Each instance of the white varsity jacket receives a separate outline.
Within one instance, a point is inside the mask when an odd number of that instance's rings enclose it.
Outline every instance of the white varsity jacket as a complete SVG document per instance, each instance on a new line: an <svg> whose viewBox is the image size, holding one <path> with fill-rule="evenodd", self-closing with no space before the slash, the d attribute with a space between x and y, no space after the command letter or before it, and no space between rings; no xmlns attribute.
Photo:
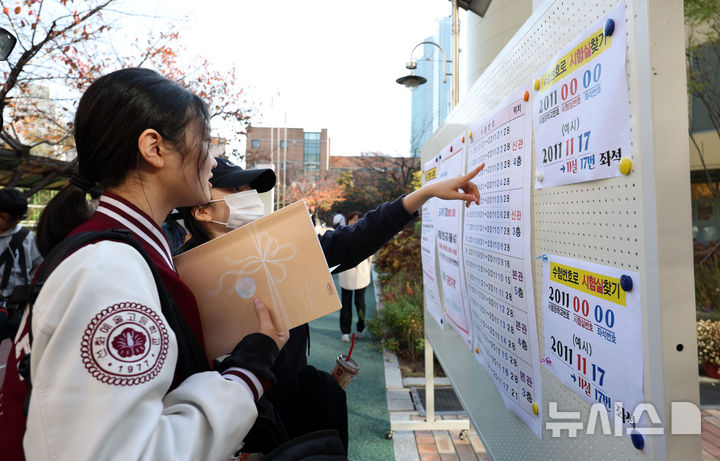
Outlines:
<svg viewBox="0 0 720 461"><path fill-rule="evenodd" d="M63 261L49 277L35 304L32 319L33 340L31 361L32 393L26 431L23 444L27 460L226 460L241 444L257 415L252 392L246 383L226 379L217 372L206 372L193 375L168 394L173 379L177 352L176 340L161 311L159 298L151 272L141 255L123 243L103 241L82 248Z"/></svg>

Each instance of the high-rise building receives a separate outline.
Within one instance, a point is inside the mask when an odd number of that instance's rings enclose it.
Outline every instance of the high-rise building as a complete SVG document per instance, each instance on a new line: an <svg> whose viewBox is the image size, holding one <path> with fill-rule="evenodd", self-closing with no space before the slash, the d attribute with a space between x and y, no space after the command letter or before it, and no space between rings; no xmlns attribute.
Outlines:
<svg viewBox="0 0 720 461"><path fill-rule="evenodd" d="M452 102L452 76L448 75L443 83L445 73L451 71L451 66L444 61L442 53L434 44L423 44L423 57L416 58L417 66L415 74L426 78L427 82L413 91L412 96L411 143L411 155L418 155L421 147L444 120L450 111ZM452 59L452 17L438 19L438 29L435 35L426 38L423 40L437 43L444 51L448 59Z"/></svg>

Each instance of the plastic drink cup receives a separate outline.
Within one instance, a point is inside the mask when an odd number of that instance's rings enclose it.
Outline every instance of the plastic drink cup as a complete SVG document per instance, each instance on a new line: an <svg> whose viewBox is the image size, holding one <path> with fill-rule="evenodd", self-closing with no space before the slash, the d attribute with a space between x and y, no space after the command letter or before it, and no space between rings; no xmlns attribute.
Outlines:
<svg viewBox="0 0 720 461"><path fill-rule="evenodd" d="M359 365L352 359L347 359L347 356L340 354L337 358L335 363L330 373L339 385L344 389L346 389L350 382L359 372Z"/></svg>

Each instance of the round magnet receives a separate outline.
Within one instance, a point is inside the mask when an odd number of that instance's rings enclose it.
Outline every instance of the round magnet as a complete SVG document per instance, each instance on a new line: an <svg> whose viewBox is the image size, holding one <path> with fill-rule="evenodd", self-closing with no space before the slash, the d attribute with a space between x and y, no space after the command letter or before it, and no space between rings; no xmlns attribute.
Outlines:
<svg viewBox="0 0 720 461"><path fill-rule="evenodd" d="M461 142L464 143L465 143L465 139L464 135L461 139Z"/></svg>
<svg viewBox="0 0 720 461"><path fill-rule="evenodd" d="M453 152L453 148L454 147L450 146L450 152Z"/></svg>
<svg viewBox="0 0 720 461"><path fill-rule="evenodd" d="M539 410L538 405L536 402L533 402L532 405L532 409L534 414L537 415L539 414Z"/></svg>
<svg viewBox="0 0 720 461"><path fill-rule="evenodd" d="M630 437L633 444L636 449L641 450L644 448L644 439L640 433L635 430L633 430Z"/></svg>
<svg viewBox="0 0 720 461"><path fill-rule="evenodd" d="M619 168L620 172L624 175L628 175L630 172L632 168L632 161L628 158L622 158L619 164Z"/></svg>
<svg viewBox="0 0 720 461"><path fill-rule="evenodd" d="M620 278L620 284L622 289L626 292L628 292L632 290L633 286L633 282L631 277L627 275L622 275Z"/></svg>
<svg viewBox="0 0 720 461"><path fill-rule="evenodd" d="M469 135L470 140L471 139L473 138L473 134L472 131L470 131L468 137Z"/></svg>
<svg viewBox="0 0 720 461"><path fill-rule="evenodd" d="M603 32L605 36L610 36L613 34L615 27L615 23L613 19L609 18L605 21Z"/></svg>
<svg viewBox="0 0 720 461"><path fill-rule="evenodd" d="M535 91L539 90L540 88L540 83L539 79L535 79L533 85Z"/></svg>
<svg viewBox="0 0 720 461"><path fill-rule="evenodd" d="M543 182L544 178L544 173L542 171L538 171L536 174L536 180L540 182Z"/></svg>
<svg viewBox="0 0 720 461"><path fill-rule="evenodd" d="M524 101L528 101L529 99L529 91L525 90L524 95L523 97Z"/></svg>
<svg viewBox="0 0 720 461"><path fill-rule="evenodd" d="M479 354L479 349L477 346L475 349L475 353L478 354Z"/></svg>

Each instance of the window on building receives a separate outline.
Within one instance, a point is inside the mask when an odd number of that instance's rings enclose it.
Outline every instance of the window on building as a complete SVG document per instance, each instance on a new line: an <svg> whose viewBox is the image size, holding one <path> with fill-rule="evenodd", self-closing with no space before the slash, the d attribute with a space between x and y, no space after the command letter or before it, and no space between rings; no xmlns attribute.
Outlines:
<svg viewBox="0 0 720 461"><path fill-rule="evenodd" d="M252 139L251 142L251 147L254 148L259 148L260 146L260 140L258 139Z"/></svg>
<svg viewBox="0 0 720 461"><path fill-rule="evenodd" d="M703 94L709 95L716 94L720 91L720 80L715 77L720 71L720 65L714 44L705 44L699 46L692 52L690 61L692 70L698 77L703 88ZM690 97L690 122L692 132L698 132L712 130L714 129L710 115L702 99L691 92ZM712 95L708 98L712 101Z"/></svg>
<svg viewBox="0 0 720 461"><path fill-rule="evenodd" d="M692 224L693 222L693 236L699 243L705 243L717 241L720 236L720 199L717 195L718 180L720 181L720 169L691 171Z"/></svg>
<svg viewBox="0 0 720 461"><path fill-rule="evenodd" d="M287 146L287 140L281 140L280 143L280 148L286 148Z"/></svg>
<svg viewBox="0 0 720 461"><path fill-rule="evenodd" d="M319 172L320 168L321 138L321 132L304 132L304 170L306 173Z"/></svg>

